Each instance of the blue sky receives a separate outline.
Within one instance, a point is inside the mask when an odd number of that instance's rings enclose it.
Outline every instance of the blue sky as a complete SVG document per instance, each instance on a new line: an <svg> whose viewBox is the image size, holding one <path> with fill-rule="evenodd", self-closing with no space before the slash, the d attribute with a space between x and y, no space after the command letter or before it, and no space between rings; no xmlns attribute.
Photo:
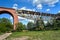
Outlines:
<svg viewBox="0 0 60 40"><path fill-rule="evenodd" d="M30 11L46 12L46 13L57 14L58 12L60 12L60 0L0 0L0 7L8 7L8 8L14 8L14 9L18 9L18 10L29 10ZM1 17L6 17L6 18L9 18L11 16L7 14L0 15L0 19ZM7 15L8 15L8 16ZM7 16L7 17L6 16Z"/></svg>
<svg viewBox="0 0 60 40"><path fill-rule="evenodd" d="M60 10L60 0L0 0L0 6L3 7L14 8L14 7L18 9L23 9L23 8L35 11L43 12L54 13L55 14L59 12Z"/></svg>

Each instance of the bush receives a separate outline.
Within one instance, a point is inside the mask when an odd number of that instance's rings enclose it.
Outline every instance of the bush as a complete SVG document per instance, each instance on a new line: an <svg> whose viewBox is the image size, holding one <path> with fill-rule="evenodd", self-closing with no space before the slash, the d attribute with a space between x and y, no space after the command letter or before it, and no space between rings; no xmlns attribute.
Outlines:
<svg viewBox="0 0 60 40"><path fill-rule="evenodd" d="M29 22L28 22L27 26L28 30L33 30L34 24L35 23Z"/></svg>
<svg viewBox="0 0 60 40"><path fill-rule="evenodd" d="M46 26L43 28L46 30L60 30L60 20L53 19L53 20L52 24L48 22Z"/></svg>
<svg viewBox="0 0 60 40"><path fill-rule="evenodd" d="M18 23L17 26L17 30L15 31L21 31L25 30L25 25L21 24L23 23Z"/></svg>
<svg viewBox="0 0 60 40"><path fill-rule="evenodd" d="M3 18L1 18L0 21L0 32L8 32L12 30L13 29L12 24L9 19Z"/></svg>
<svg viewBox="0 0 60 40"><path fill-rule="evenodd" d="M54 20L53 23L54 30L56 30L60 29L60 20Z"/></svg>
<svg viewBox="0 0 60 40"><path fill-rule="evenodd" d="M40 31L38 30L44 30L44 23L42 19L42 18L38 19L36 21L36 30Z"/></svg>

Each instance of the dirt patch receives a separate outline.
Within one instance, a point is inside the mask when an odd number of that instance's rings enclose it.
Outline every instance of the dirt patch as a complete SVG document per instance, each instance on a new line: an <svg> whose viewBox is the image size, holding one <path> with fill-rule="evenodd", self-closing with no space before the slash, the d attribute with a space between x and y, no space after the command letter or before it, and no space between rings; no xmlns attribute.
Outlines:
<svg viewBox="0 0 60 40"><path fill-rule="evenodd" d="M3 40L12 34L13 33L6 33L2 35L0 35L0 40Z"/></svg>

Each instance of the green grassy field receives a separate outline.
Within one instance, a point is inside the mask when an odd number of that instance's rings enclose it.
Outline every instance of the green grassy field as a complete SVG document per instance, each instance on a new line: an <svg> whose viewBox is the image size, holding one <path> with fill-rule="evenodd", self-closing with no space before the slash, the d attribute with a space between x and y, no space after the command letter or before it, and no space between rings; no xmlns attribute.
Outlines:
<svg viewBox="0 0 60 40"><path fill-rule="evenodd" d="M0 32L0 36L1 35L5 33Z"/></svg>
<svg viewBox="0 0 60 40"><path fill-rule="evenodd" d="M57 31L34 31L22 32L15 32L9 37L8 38L8 39L12 38L16 38L24 36L26 36L31 37L27 40L36 40L34 39L39 40L60 40L60 30L55 30Z"/></svg>

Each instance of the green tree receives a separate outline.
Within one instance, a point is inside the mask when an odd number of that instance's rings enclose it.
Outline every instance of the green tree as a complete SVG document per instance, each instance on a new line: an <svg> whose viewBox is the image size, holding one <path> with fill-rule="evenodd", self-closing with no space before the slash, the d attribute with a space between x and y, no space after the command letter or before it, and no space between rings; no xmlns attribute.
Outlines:
<svg viewBox="0 0 60 40"><path fill-rule="evenodd" d="M53 24L52 24L48 21L46 26L43 28L46 30L52 30L53 28Z"/></svg>
<svg viewBox="0 0 60 40"><path fill-rule="evenodd" d="M17 31L21 31L25 30L25 25L23 25L23 24L19 22L17 25Z"/></svg>
<svg viewBox="0 0 60 40"><path fill-rule="evenodd" d="M54 29L60 29L60 20L56 20L56 18L53 22L53 25Z"/></svg>
<svg viewBox="0 0 60 40"><path fill-rule="evenodd" d="M29 22L28 22L27 26L28 30L33 30L34 24L35 23Z"/></svg>
<svg viewBox="0 0 60 40"><path fill-rule="evenodd" d="M60 20L56 20L54 17L52 24L51 25L48 21L47 26L43 27L47 30L56 30L60 29Z"/></svg>
<svg viewBox="0 0 60 40"><path fill-rule="evenodd" d="M44 23L42 19L42 17L41 17L37 19L36 22L36 30L44 30Z"/></svg>
<svg viewBox="0 0 60 40"><path fill-rule="evenodd" d="M12 29L12 24L10 20L6 18L0 18L0 31L3 32L11 31Z"/></svg>

